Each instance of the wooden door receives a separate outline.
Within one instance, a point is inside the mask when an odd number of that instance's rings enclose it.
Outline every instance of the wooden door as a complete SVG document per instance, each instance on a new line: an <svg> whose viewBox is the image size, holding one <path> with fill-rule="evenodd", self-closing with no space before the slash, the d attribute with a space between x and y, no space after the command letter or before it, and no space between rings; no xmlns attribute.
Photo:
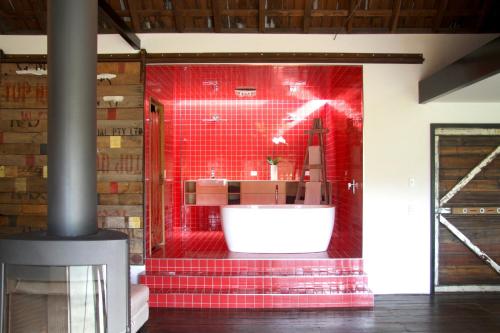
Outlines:
<svg viewBox="0 0 500 333"><path fill-rule="evenodd" d="M165 239L164 210L164 174L165 170L164 163L164 133L163 124L164 114L163 105L151 99L150 106L150 117L151 121L150 128L150 168L149 173L150 177L149 210L150 232L149 236L150 242L150 253L163 244Z"/></svg>
<svg viewBox="0 0 500 333"><path fill-rule="evenodd" d="M436 125L432 127L433 139L433 201L434 219L433 223L434 241L434 291L459 291L500 290L500 208L500 131L500 127L448 127Z"/></svg>

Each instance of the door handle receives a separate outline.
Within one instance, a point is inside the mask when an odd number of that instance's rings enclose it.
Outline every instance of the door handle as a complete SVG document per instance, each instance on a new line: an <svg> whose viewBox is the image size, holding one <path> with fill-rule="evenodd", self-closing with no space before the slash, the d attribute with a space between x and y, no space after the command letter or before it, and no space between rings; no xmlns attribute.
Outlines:
<svg viewBox="0 0 500 333"><path fill-rule="evenodd" d="M359 184L353 179L352 178L352 182L347 184L348 186L348 190L352 192L354 195Z"/></svg>

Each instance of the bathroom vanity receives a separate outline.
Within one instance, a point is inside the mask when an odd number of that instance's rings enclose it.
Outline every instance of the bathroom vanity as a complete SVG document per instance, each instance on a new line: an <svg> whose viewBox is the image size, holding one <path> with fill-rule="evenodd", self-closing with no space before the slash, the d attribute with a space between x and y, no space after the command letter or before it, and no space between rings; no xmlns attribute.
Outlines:
<svg viewBox="0 0 500 333"><path fill-rule="evenodd" d="M243 205L254 204L279 204L294 203L299 181L271 181L259 180L255 181L251 180L233 180L229 181L224 179L200 179L184 181L184 205L215 206L231 204L232 205L239 204Z"/></svg>

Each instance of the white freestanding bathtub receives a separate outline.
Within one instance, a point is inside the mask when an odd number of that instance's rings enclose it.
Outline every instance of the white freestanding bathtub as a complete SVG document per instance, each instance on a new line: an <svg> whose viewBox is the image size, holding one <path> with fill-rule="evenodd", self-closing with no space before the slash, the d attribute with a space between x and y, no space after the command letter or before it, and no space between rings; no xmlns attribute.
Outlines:
<svg viewBox="0 0 500 333"><path fill-rule="evenodd" d="M332 235L334 223L334 207L325 205L227 205L221 207L222 217L222 226L226 242L230 251L236 252L259 253L301 253L326 251Z"/></svg>

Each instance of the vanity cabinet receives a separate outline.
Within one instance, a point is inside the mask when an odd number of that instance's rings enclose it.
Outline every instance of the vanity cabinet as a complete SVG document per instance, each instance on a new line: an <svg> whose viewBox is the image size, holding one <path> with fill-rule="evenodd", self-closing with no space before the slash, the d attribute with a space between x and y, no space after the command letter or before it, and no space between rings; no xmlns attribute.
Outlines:
<svg viewBox="0 0 500 333"><path fill-rule="evenodd" d="M201 183L197 181L193 180L194 181L184 181L184 201L185 205L215 206L224 205L228 204L228 182L224 181L223 183L217 184L212 185L208 182Z"/></svg>
<svg viewBox="0 0 500 333"><path fill-rule="evenodd" d="M295 198L298 185L298 181L239 181L229 181L224 185L219 185L211 186L206 184L202 186L195 180L189 180L184 182L184 205L215 206L231 204L232 205L239 204L243 205L276 204L276 185L278 191L277 200L277 204L294 204Z"/></svg>
<svg viewBox="0 0 500 333"><path fill-rule="evenodd" d="M257 204L286 204L286 181L242 181L241 184L241 193L240 191L241 199L240 204L244 205ZM276 197L276 188L278 192L277 199Z"/></svg>

